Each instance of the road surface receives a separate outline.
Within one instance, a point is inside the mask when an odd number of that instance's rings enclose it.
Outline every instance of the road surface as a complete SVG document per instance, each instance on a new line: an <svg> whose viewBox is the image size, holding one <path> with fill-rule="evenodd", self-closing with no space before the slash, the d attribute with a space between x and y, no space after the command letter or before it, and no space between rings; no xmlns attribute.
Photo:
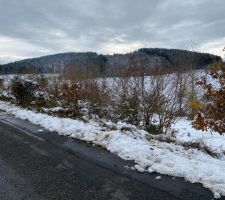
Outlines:
<svg viewBox="0 0 225 200"><path fill-rule="evenodd" d="M106 165L97 163L96 159L102 160L107 164L106 153L102 153L103 157L98 157L99 153L94 150L96 147L83 152L85 152L83 156L79 153L74 153L65 148L60 148L59 143L49 142L47 138L32 137L32 133L25 131L5 123L0 120L0 200L34 200L38 199L49 200L124 200L161 200L192 199L212 199L212 194L197 184L192 191L189 183L179 179L174 181L174 187L168 182L173 179L162 178L162 180L155 180L154 176L142 175L136 172L131 172L127 173L124 171L112 169ZM56 141L68 139L60 137ZM139 180L134 177L146 177ZM129 175L129 173L136 173L136 175ZM113 158L108 157L112 160L120 158ZM81 150L83 144L79 144ZM175 188L173 193L171 188ZM57 137L52 135L50 137ZM169 188L167 193L167 187Z"/></svg>

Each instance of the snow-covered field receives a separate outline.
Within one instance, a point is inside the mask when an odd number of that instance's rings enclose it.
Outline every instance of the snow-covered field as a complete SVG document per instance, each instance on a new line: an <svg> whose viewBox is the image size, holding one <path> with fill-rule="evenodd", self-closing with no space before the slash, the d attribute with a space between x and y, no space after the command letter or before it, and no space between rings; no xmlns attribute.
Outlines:
<svg viewBox="0 0 225 200"><path fill-rule="evenodd" d="M123 159L135 161L136 165L131 169L135 169L140 172L146 171L150 173L156 172L173 176L183 177L187 180L193 183L200 183L205 187L211 190L214 194L215 198L219 198L221 196L225 196L225 158L224 154L225 150L225 137L215 133L196 131L191 126L190 121L183 119L174 124L173 128L177 130L173 137L174 142L170 142L154 139L149 140L148 133L133 126L121 122L114 124L111 122L105 122L104 127L102 124L92 121L85 123L84 122L67 118L62 118L54 117L20 108L8 103L0 101L0 109L5 111L19 118L28 120L32 123L37 124L48 130L57 132L59 134L94 143L103 146L109 151L116 154ZM182 143L195 142L200 144L215 153L214 157L205 152L203 147L202 149L194 148L194 146L183 146Z"/></svg>

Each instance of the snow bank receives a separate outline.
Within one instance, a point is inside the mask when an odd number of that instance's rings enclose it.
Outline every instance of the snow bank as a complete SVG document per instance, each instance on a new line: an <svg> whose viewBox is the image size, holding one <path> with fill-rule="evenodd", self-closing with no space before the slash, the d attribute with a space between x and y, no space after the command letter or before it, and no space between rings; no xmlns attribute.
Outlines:
<svg viewBox="0 0 225 200"><path fill-rule="evenodd" d="M190 142L194 143L194 142L198 143L198 142L202 144L206 147L213 153L219 156L223 157L225 153L225 136L224 136L212 131L213 132L208 132L196 130L197 129L192 128L191 121L189 121L185 119L181 119L175 124L174 124L172 128L177 130L176 137L176 141L181 142Z"/></svg>
<svg viewBox="0 0 225 200"><path fill-rule="evenodd" d="M95 122L85 123L81 121L63 118L54 117L38 113L17 107L11 104L0 101L0 109L14 115L19 118L28 120L32 123L37 124L51 131L55 131L62 135L68 136L87 141L104 146L108 150L126 160L134 160L136 163L135 167L139 172L148 171L149 173L156 172L173 176L183 177L187 180L193 183L200 183L205 187L210 189L214 194L215 198L219 198L221 195L225 197L225 157L215 158L197 149L186 149L182 146L171 143L161 142L155 140L149 141L145 137L147 133L144 131L136 129L134 126L130 126L130 131L121 131L121 127L126 125L122 123L114 124L119 130L109 130L105 129ZM187 120L182 120L173 126L178 130L177 136L177 140L184 141L190 141L199 139L203 139L209 146L213 148L218 146L221 147L221 153L225 147L225 138L216 134L205 133L197 131L191 128Z"/></svg>

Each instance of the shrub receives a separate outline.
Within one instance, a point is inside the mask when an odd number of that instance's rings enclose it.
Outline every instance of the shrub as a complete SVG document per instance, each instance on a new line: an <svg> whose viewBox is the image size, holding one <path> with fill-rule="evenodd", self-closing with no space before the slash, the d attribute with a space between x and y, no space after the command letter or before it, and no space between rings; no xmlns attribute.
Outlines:
<svg viewBox="0 0 225 200"><path fill-rule="evenodd" d="M26 106L30 105L32 101L33 101L35 97L35 93L38 87L36 83L33 83L33 82L29 80L25 80L20 78L17 76L13 78L10 85L11 93L15 98L17 104L21 105L22 106Z"/></svg>
<svg viewBox="0 0 225 200"><path fill-rule="evenodd" d="M4 79L0 78L0 90L2 91L4 88Z"/></svg>
<svg viewBox="0 0 225 200"><path fill-rule="evenodd" d="M46 76L45 75L41 75L41 76L37 78L37 83L39 87L39 88L43 90L47 88L48 84L48 80Z"/></svg>
<svg viewBox="0 0 225 200"><path fill-rule="evenodd" d="M144 123L145 127L150 133L155 134L167 133L170 128L172 123L177 119L178 114L180 111L180 106L177 101L178 100L177 96L179 93L179 89L178 84L173 84L174 77L170 76L161 76L157 75L155 76L151 76L149 82L149 86L145 89L144 94L143 108L144 118Z"/></svg>
<svg viewBox="0 0 225 200"><path fill-rule="evenodd" d="M145 125L147 126L145 127L147 132L154 135L161 134L163 131L161 126L156 124L147 124L149 125Z"/></svg>
<svg viewBox="0 0 225 200"><path fill-rule="evenodd" d="M191 98L188 102L188 106L190 110L189 111L188 117L192 120L194 119L194 116L196 116L198 112L202 107L202 105L200 101L199 101L195 96Z"/></svg>
<svg viewBox="0 0 225 200"><path fill-rule="evenodd" d="M65 115L66 116L75 118L80 116L79 102L78 102L80 98L80 87L79 83L71 83L65 82L60 86L59 91L59 98L62 102L64 109L65 110L61 110L61 116Z"/></svg>
<svg viewBox="0 0 225 200"><path fill-rule="evenodd" d="M132 94L127 96L123 95L120 98L117 105L116 112L118 116L118 119L125 122L135 125L139 125L140 120L139 115L139 108L140 102L137 94L135 92Z"/></svg>
<svg viewBox="0 0 225 200"><path fill-rule="evenodd" d="M204 90L204 97L206 101L205 105L202 110L199 110L198 114L195 119L193 123L193 125L196 129L205 130L209 129L217 132L221 134L225 134L225 65L221 62L214 64L210 69L210 75L213 80L216 84L214 85L208 81L207 77L206 76L202 77L200 81L196 83L201 86Z"/></svg>
<svg viewBox="0 0 225 200"><path fill-rule="evenodd" d="M91 79L85 79L87 80L83 80L79 81L80 86L79 99L83 101L84 102L88 103L89 111L89 117L96 117L103 118L107 118L109 113L109 109L108 108L111 101L111 98L108 91L107 90L105 80L103 80L97 79L99 80Z"/></svg>
<svg viewBox="0 0 225 200"><path fill-rule="evenodd" d="M59 103L59 102L60 86L59 81L58 79L54 79L52 83L48 85L50 86L47 87L47 90L46 90L49 96L49 99L47 107L55 107L60 106Z"/></svg>
<svg viewBox="0 0 225 200"><path fill-rule="evenodd" d="M115 100L113 105L114 109L114 115L116 119L116 121L120 120L121 121L135 125L139 125L140 121L141 121L140 112L140 92L141 88L140 81L139 77L134 77L132 74L132 70L127 70L125 74L125 71L121 72L122 77L113 80L116 82L115 87L116 93L114 98Z"/></svg>

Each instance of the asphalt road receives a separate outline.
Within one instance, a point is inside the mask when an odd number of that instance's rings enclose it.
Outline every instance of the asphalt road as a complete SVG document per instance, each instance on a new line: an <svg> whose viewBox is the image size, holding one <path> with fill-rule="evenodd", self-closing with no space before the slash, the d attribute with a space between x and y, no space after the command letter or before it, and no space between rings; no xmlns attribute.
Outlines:
<svg viewBox="0 0 225 200"><path fill-rule="evenodd" d="M167 194L159 191L127 178L114 173L109 170L100 167L83 160L75 156L52 145L28 136L17 130L4 124L0 123L0 200L15 200L30 199L34 200L38 199L81 200L92 200L96 199L103 200L129 200L143 200L145 199L158 200L164 199L168 200L177 199Z"/></svg>
<svg viewBox="0 0 225 200"><path fill-rule="evenodd" d="M162 176L162 180L155 180L156 175L142 174L135 172L125 170L124 166L126 162L100 148L96 147L77 141L73 141L65 137L61 137L54 134L43 134L39 137L35 136L32 132L37 132L38 128L30 124L26 121L17 121L20 125L27 128L30 132L26 130L12 126L1 121L6 116L0 115L0 200L34 200L38 199L71 200L173 200L180 199L185 200L196 199L203 200L212 199L212 193L201 187L200 184L190 184L181 179L174 180L170 177ZM14 123L16 120L12 117L7 117L9 121Z"/></svg>

